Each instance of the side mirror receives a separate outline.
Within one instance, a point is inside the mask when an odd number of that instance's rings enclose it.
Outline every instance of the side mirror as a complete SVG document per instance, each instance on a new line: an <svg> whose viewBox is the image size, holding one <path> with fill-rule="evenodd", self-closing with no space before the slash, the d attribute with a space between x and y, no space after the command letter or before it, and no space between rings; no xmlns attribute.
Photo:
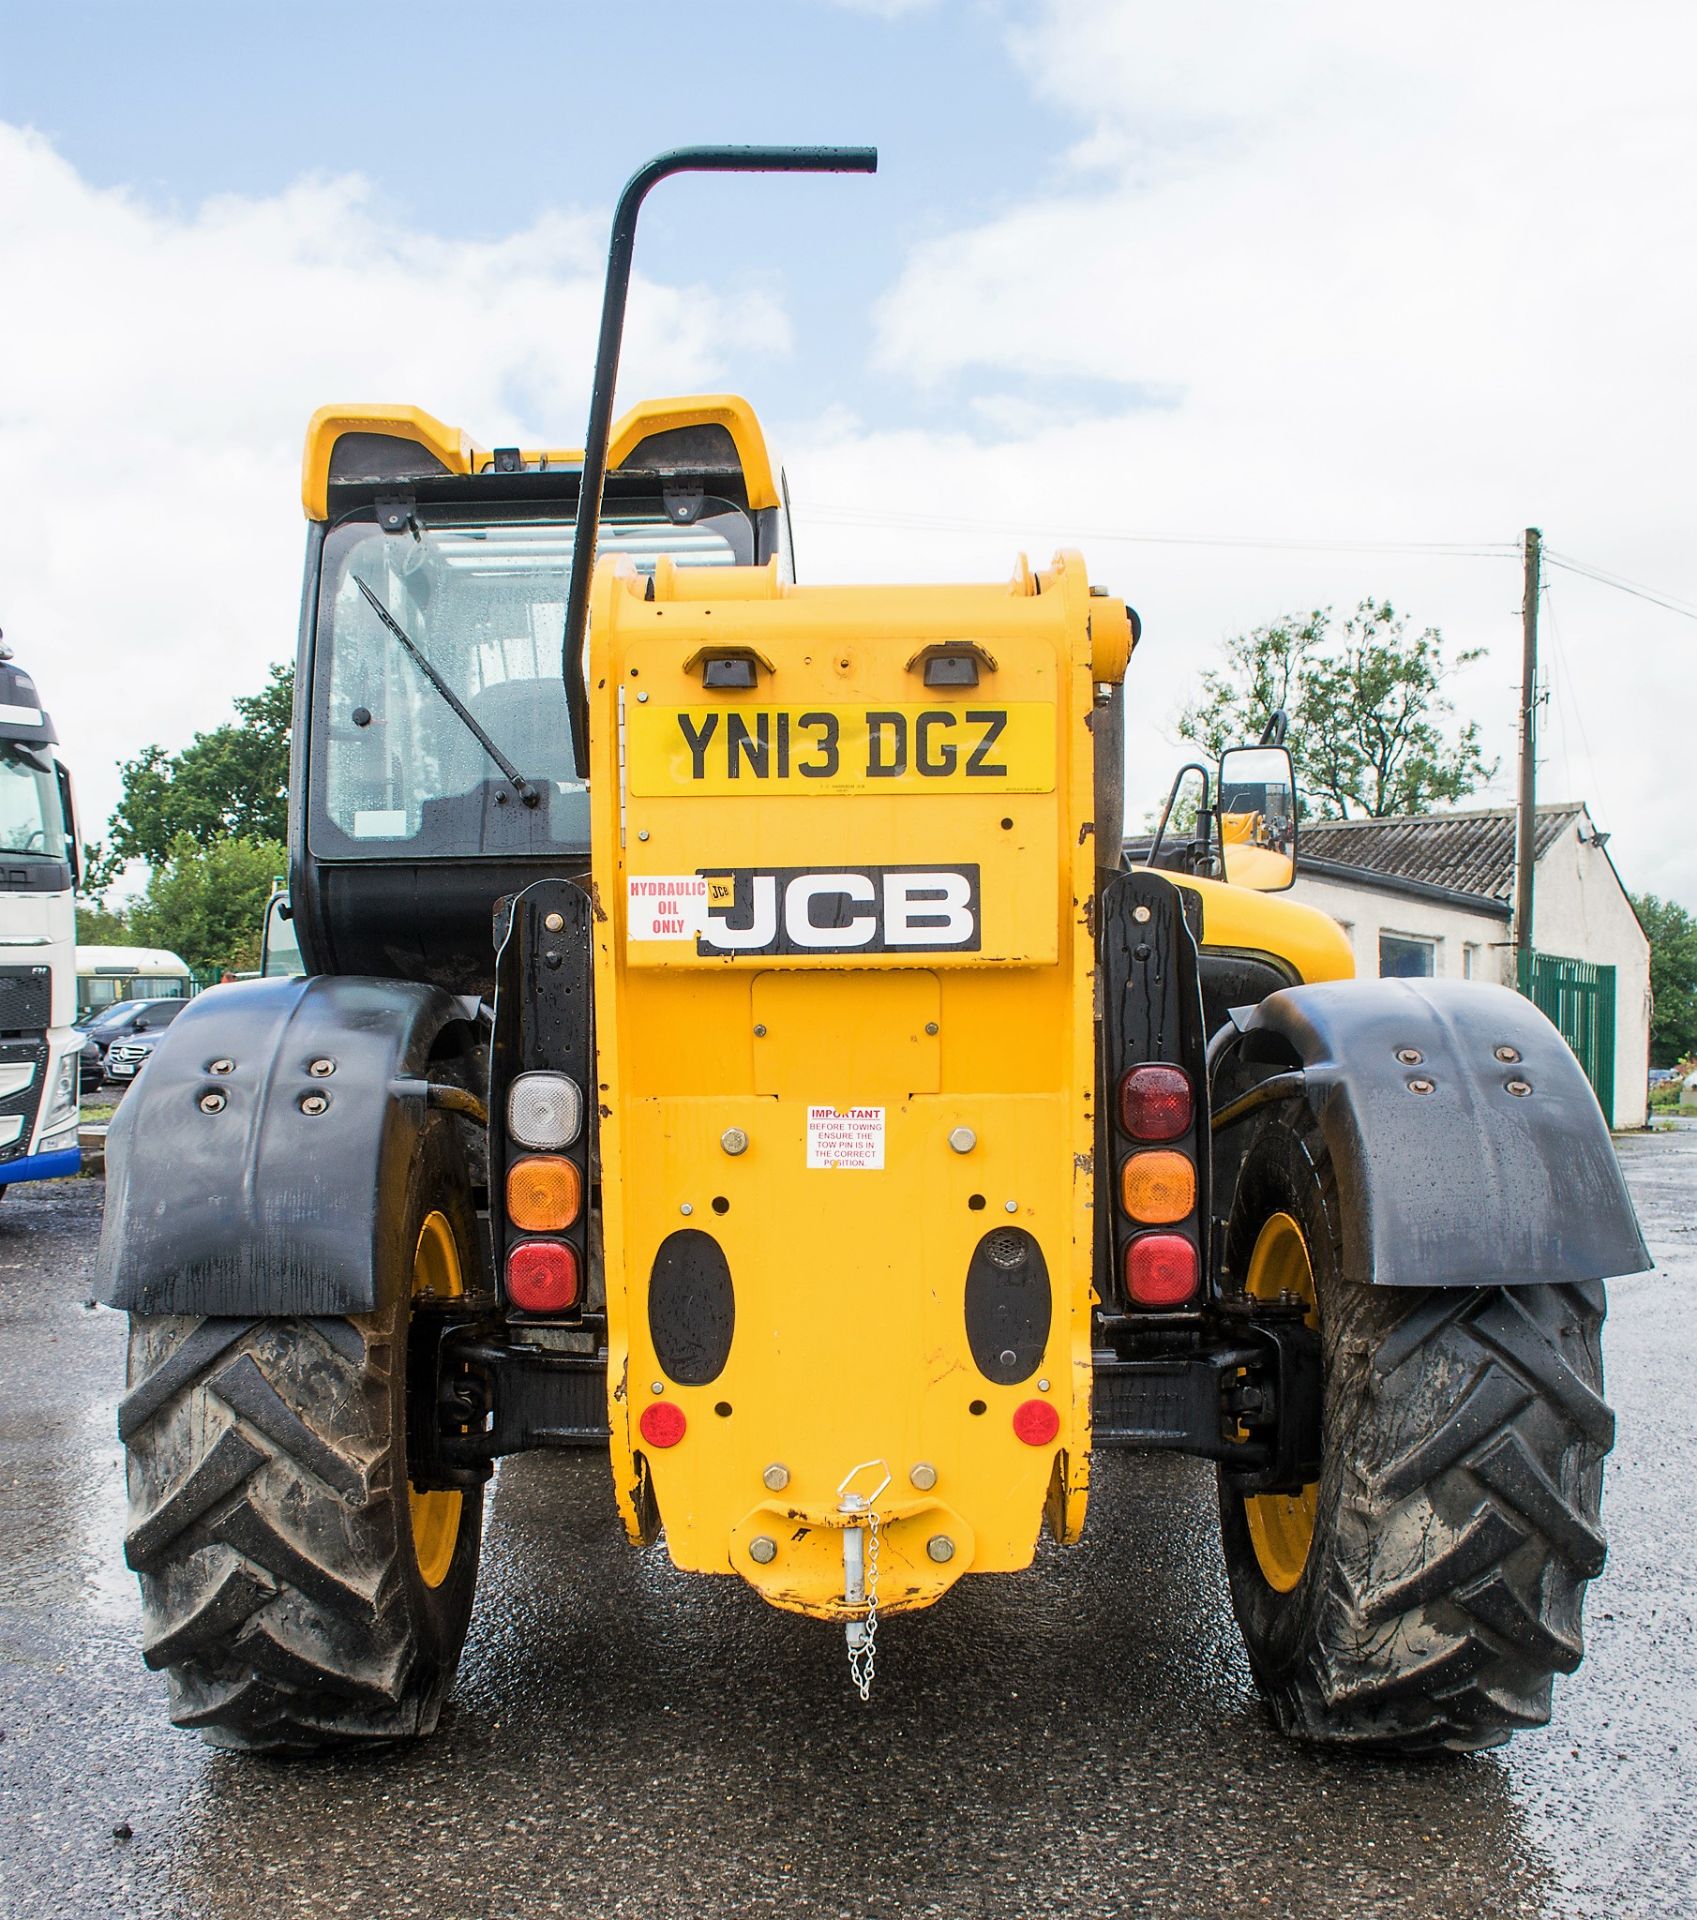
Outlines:
<svg viewBox="0 0 1697 1920"><path fill-rule="evenodd" d="M1291 754L1282 745L1229 748L1220 759L1217 811L1225 880L1231 884L1258 891L1282 891L1294 882L1297 834L1295 777Z"/></svg>
<svg viewBox="0 0 1697 1920"><path fill-rule="evenodd" d="M267 905L262 931L261 954L261 977L297 977L305 971L288 894L275 892Z"/></svg>
<svg viewBox="0 0 1697 1920"><path fill-rule="evenodd" d="M82 879L82 850L72 782L69 769L55 758L54 764L73 886L79 889Z"/></svg>

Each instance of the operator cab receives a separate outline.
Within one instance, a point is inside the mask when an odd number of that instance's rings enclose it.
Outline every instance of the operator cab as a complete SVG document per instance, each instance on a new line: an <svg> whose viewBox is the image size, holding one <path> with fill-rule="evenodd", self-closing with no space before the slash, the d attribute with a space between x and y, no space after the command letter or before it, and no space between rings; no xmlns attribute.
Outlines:
<svg viewBox="0 0 1697 1920"><path fill-rule="evenodd" d="M572 747L561 664L582 453L485 450L418 410L322 409L308 429L304 495L311 526L302 630L292 904L307 969L433 980L455 992L487 992L492 975L491 916L495 900L543 876L588 868L588 793ZM614 429L598 555L622 557L649 579L663 557L682 567L766 566L794 575L787 518L758 424L744 401L725 396L644 404Z"/></svg>

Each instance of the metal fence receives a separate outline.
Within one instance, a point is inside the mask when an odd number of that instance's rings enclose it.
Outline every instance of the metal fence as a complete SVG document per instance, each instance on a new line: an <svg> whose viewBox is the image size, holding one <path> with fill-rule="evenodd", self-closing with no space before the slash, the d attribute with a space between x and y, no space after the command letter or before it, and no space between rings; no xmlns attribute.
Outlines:
<svg viewBox="0 0 1697 1920"><path fill-rule="evenodd" d="M1574 1052L1597 1097L1606 1121L1613 1126L1616 1014L1616 969L1611 965L1601 965L1535 951L1528 966L1522 961L1520 988L1555 1025Z"/></svg>

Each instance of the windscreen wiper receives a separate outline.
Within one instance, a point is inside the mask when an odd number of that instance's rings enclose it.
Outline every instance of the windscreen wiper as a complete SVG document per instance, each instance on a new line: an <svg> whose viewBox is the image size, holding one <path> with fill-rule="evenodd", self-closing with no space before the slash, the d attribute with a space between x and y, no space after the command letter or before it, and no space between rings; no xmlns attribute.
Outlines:
<svg viewBox="0 0 1697 1920"><path fill-rule="evenodd" d="M361 577L354 574L354 582L378 617L423 673L444 701L476 739L499 768L525 806L535 808L540 798L535 787L522 775L442 677L438 671L386 609L379 598Z"/></svg>

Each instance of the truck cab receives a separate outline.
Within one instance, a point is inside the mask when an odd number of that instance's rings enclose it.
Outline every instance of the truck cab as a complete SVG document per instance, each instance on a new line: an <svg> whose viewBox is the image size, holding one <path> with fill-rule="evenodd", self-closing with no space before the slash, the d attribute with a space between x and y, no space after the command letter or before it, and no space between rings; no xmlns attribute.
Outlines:
<svg viewBox="0 0 1697 1920"><path fill-rule="evenodd" d="M70 773L56 755L57 734L31 678L3 648L0 659L0 1191L17 1182L75 1174L81 1164L78 1146L80 1035L74 1031L77 989L74 940L74 890L80 858Z"/></svg>

